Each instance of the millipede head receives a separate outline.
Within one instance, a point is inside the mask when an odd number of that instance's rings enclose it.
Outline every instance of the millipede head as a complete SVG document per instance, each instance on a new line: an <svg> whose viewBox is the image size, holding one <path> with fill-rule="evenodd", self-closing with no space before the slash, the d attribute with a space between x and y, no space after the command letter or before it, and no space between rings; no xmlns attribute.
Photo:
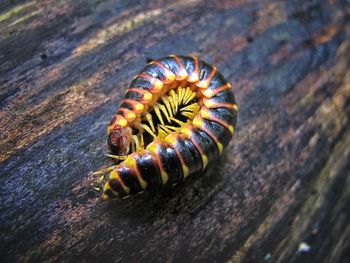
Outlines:
<svg viewBox="0 0 350 263"><path fill-rule="evenodd" d="M120 156L124 156L128 154L132 137L132 132L130 127L122 127L118 125L115 125L109 132L108 138L107 141L108 145L113 153Z"/></svg>

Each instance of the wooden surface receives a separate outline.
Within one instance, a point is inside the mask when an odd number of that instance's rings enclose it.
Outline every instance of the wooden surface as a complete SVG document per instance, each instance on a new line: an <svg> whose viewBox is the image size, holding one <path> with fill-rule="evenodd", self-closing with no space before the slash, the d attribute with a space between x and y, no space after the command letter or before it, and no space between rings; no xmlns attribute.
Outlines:
<svg viewBox="0 0 350 263"><path fill-rule="evenodd" d="M350 113L350 52L349 1L331 0L270 1L266 0L168 1L67 0L17 1L3 0L0 4L0 167L1 174L0 262L233 262L349 262L350 240ZM106 128L134 74L144 66L148 58L158 58L172 53L195 55L215 65L233 85L239 106L238 130L223 157L206 172L167 193L140 196L123 201L99 203L92 172L112 164L105 154ZM304 252L297 250L303 241L312 249Z"/></svg>

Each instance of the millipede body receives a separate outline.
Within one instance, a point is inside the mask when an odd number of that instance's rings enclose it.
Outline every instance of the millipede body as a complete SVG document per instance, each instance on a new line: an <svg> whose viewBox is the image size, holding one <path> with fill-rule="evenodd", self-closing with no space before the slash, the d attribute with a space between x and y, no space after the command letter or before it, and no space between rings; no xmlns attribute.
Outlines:
<svg viewBox="0 0 350 263"><path fill-rule="evenodd" d="M237 107L231 86L218 71L215 67L194 57L172 55L151 62L138 74L134 77L126 93L118 111L108 126L108 144L111 151L110 157L116 160L117 164L97 173L106 174L100 178L103 185L102 198L107 199L118 197L122 198L140 193L146 190L157 190L175 185L181 182L190 175L204 170L212 161L220 156L224 148L229 142L234 133L237 116Z"/></svg>

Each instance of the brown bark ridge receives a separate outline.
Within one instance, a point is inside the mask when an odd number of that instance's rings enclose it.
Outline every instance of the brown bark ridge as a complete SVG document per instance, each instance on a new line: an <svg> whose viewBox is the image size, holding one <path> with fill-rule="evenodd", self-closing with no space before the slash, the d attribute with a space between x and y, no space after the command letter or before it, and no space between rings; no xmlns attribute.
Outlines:
<svg viewBox="0 0 350 263"><path fill-rule="evenodd" d="M315 0L271 1L267 0L165 1L69 0L5 1L0 2L0 205L0 262L290 262L349 262L350 240L350 124L350 53L349 0ZM239 106L238 129L223 157L208 170L169 192L113 202L97 202L98 194L93 188L96 178L91 173L112 163L106 157L106 128L134 74L144 66L148 58L158 58L169 54L194 55L215 65L233 85Z"/></svg>

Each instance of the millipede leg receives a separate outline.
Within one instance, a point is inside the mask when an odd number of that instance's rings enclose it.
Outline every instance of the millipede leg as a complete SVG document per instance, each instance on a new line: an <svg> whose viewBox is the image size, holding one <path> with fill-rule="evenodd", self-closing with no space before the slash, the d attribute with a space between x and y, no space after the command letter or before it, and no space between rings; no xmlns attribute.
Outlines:
<svg viewBox="0 0 350 263"><path fill-rule="evenodd" d="M183 91L184 89L183 88L179 88L178 91L178 96L177 94L178 101L179 106L182 102L184 92Z"/></svg>
<svg viewBox="0 0 350 263"><path fill-rule="evenodd" d="M110 166L105 169L103 169L93 173L93 175L100 175L110 172L116 168L116 165L112 166Z"/></svg>
<svg viewBox="0 0 350 263"><path fill-rule="evenodd" d="M134 146L135 148L135 150L134 153L135 151L140 149L139 140L137 135L133 135L132 137Z"/></svg>
<svg viewBox="0 0 350 263"><path fill-rule="evenodd" d="M166 134L168 134L172 132L171 130L164 125L159 125L159 128L163 130L163 132L164 130Z"/></svg>
<svg viewBox="0 0 350 263"><path fill-rule="evenodd" d="M159 105L159 107L162 111L168 122L170 122L170 119L169 114L165 106L163 105Z"/></svg>
<svg viewBox="0 0 350 263"><path fill-rule="evenodd" d="M161 115L159 108L157 104L154 105L154 110L158 118L162 125L164 125L165 124Z"/></svg>
<svg viewBox="0 0 350 263"><path fill-rule="evenodd" d="M185 104L191 101L196 95L189 87L187 87L185 93L185 95L183 99L183 103Z"/></svg>
<svg viewBox="0 0 350 263"><path fill-rule="evenodd" d="M178 104L176 102L177 100L173 98L178 96L177 95L176 93L172 96L171 94L168 98L168 99L171 105L172 109L172 110L175 114L178 110Z"/></svg>
<svg viewBox="0 0 350 263"><path fill-rule="evenodd" d="M173 102L169 100L172 97L167 98L166 96L162 98L162 100L164 103L166 107L170 117L173 117L173 112L176 112L174 111L173 110Z"/></svg>
<svg viewBox="0 0 350 263"><path fill-rule="evenodd" d="M169 134L167 132L163 130L161 125L159 125L158 128L158 137L163 139Z"/></svg>
<svg viewBox="0 0 350 263"><path fill-rule="evenodd" d="M176 93L171 97L175 106L175 112L177 112L179 108L179 104L180 105L178 101L179 101L178 98L178 94Z"/></svg>
<svg viewBox="0 0 350 263"><path fill-rule="evenodd" d="M144 142L143 133L141 132L139 133L140 139L140 146L143 151L144 148Z"/></svg>
<svg viewBox="0 0 350 263"><path fill-rule="evenodd" d="M156 138L157 136L151 129L150 127L144 124L141 125L144 130L149 133L152 137Z"/></svg>
<svg viewBox="0 0 350 263"><path fill-rule="evenodd" d="M152 115L149 113L147 113L146 116L146 118L150 126L152 131L155 132L155 129L154 124L152 119Z"/></svg>
<svg viewBox="0 0 350 263"><path fill-rule="evenodd" d="M116 160L118 160L122 161L126 159L127 157L127 155L123 156L116 155L106 154L105 153L106 156Z"/></svg>

